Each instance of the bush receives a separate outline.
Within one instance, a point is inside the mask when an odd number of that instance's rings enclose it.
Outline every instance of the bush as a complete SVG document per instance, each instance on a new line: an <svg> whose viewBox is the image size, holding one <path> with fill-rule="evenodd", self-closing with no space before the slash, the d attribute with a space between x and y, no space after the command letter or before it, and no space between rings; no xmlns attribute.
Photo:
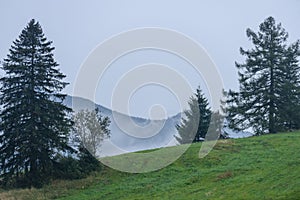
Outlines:
<svg viewBox="0 0 300 200"><path fill-rule="evenodd" d="M79 150L78 158L70 157L72 156L58 158L55 169L54 174L54 178L63 179L78 179L83 178L87 176L92 172L101 170L101 166L99 161L94 157L90 154L90 152L83 147L80 147Z"/></svg>

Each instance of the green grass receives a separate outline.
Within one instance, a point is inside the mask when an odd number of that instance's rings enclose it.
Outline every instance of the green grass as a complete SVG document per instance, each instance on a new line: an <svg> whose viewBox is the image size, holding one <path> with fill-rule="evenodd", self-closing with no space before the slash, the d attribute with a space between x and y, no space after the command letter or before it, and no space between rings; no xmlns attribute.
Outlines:
<svg viewBox="0 0 300 200"><path fill-rule="evenodd" d="M139 174L133 174L116 171L112 169L106 168L100 173L96 173L85 179L73 181L57 181L41 189L0 191L0 199L50 199L77 200L118 199L252 199L300 199L300 132L288 133L277 134L241 139L220 140L209 154L204 159L199 159L198 155L201 144L193 144L182 157L172 164L165 168L154 172ZM114 159L122 159L128 155L123 155Z"/></svg>

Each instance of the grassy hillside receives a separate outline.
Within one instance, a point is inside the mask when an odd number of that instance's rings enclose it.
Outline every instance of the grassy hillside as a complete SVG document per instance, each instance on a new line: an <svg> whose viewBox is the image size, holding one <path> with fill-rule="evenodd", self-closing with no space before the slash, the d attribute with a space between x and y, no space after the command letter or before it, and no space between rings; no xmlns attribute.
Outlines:
<svg viewBox="0 0 300 200"><path fill-rule="evenodd" d="M46 199L57 198L67 200L124 199L300 199L300 132L296 132L261 136L242 139L220 140L208 156L203 159L198 159L198 154L201 144L193 144L183 156L171 165L158 171L144 174L132 174L119 172L106 167L101 173L94 174L86 179L73 181L57 181L52 184L41 189L4 191L0 192L0 199Z"/></svg>

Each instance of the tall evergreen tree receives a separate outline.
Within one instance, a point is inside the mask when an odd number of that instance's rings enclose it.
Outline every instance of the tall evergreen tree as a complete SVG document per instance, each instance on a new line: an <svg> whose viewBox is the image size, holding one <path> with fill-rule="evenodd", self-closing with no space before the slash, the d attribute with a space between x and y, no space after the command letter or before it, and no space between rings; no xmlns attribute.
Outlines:
<svg viewBox="0 0 300 200"><path fill-rule="evenodd" d="M199 118L200 114L198 105L198 101L193 95L190 99L189 104L189 110L185 110L183 113L184 117L182 117L181 122L180 124L176 125L176 129L178 130L178 135L180 136L174 136L179 143L182 144L186 144L194 142L199 124Z"/></svg>
<svg viewBox="0 0 300 200"><path fill-rule="evenodd" d="M278 122L284 118L283 114L287 111L285 106L282 106L282 102L284 102L285 98L294 97L292 93L286 93L287 96L282 95L284 91L291 90L293 86L298 88L297 84L291 82L286 76L295 70L294 79L299 71L296 57L298 56L295 50L300 46L298 42L287 48L287 42L288 34L280 24L276 24L273 17L268 17L259 27L259 31L256 33L248 28L246 32L248 37L255 46L247 51L240 47L240 54L246 57L246 61L242 64L236 63L236 66L239 71L240 92L228 91L227 108L228 116L231 128L241 130L252 127L257 134L272 133L279 131ZM299 108L299 102L293 105Z"/></svg>
<svg viewBox="0 0 300 200"><path fill-rule="evenodd" d="M212 113L210 109L208 101L204 96L204 95L201 90L200 87L198 87L195 94L191 98L189 104L190 109L185 111L184 112L184 116L182 120L181 124L177 125L176 127L178 131L179 137L175 136L178 142L182 144L201 141L206 135L210 124L210 120Z"/></svg>
<svg viewBox="0 0 300 200"><path fill-rule="evenodd" d="M19 38L14 41L4 62L2 68L6 73L4 77L0 79L1 87L0 89L1 93L0 102L2 109L0 115L0 127L1 131L0 142L0 162L1 176L5 184L23 184L27 186L39 186L45 182L51 175L55 161L55 157L59 152L68 150L67 139L67 135L72 125L72 121L68 115L72 111L61 103L66 96L60 92L68 84L62 81L65 77L59 70L53 56L54 47L51 46L52 42L47 40L39 23L32 19L20 34Z"/></svg>
<svg viewBox="0 0 300 200"><path fill-rule="evenodd" d="M202 139L200 138L205 138L206 135L208 131L208 127L209 129L212 113L210 106L209 108L209 103L207 99L204 95L200 87L201 86L199 86L196 91L195 95L197 99L200 114L199 119L199 124L196 136L194 140L194 142L198 142Z"/></svg>

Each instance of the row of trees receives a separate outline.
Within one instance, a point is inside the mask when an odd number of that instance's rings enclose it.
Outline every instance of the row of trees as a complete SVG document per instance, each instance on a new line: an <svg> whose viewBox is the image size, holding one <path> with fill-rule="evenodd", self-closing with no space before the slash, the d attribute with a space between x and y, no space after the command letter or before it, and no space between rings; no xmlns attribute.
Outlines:
<svg viewBox="0 0 300 200"><path fill-rule="evenodd" d="M102 138L109 135L108 127L110 123L108 119L101 116L98 111L83 111L73 117L72 110L62 103L66 95L61 93L67 84L63 80L66 76L61 73L53 57L54 48L44 35L40 24L32 19L21 33L18 39L14 41L10 49L7 57L2 64L2 68L6 75L0 79L0 102L1 106L0 119L0 181L3 185L12 186L40 186L55 176L62 177L79 177L84 173L88 173L87 167L88 163L82 163L86 160L92 161L95 158L86 150L86 146L94 155L96 150L95 147ZM75 147L70 145L70 133L74 134L85 139ZM94 160L94 167L88 166L91 169L100 164Z"/></svg>
<svg viewBox="0 0 300 200"><path fill-rule="evenodd" d="M184 112L184 117L181 123L177 126L179 137L175 136L179 143L184 143L197 142L204 138L208 130L209 125L218 127L217 122L222 123L222 118L225 117L228 123L230 128L239 131L251 128L257 135L268 133L273 133L300 129L300 67L298 57L300 56L299 41L294 42L290 45L287 44L288 34L279 22L277 25L273 17L269 17L260 25L257 33L250 29L246 29L247 37L253 42L253 48L246 50L240 47L240 54L246 57L245 63L235 63L238 71L240 87L238 92L230 90L224 92L225 100L222 100L222 110L226 116L220 116L219 113L213 113L208 106L208 102L199 88L189 102L190 109ZM211 131L218 130L220 135L220 129L216 128Z"/></svg>

